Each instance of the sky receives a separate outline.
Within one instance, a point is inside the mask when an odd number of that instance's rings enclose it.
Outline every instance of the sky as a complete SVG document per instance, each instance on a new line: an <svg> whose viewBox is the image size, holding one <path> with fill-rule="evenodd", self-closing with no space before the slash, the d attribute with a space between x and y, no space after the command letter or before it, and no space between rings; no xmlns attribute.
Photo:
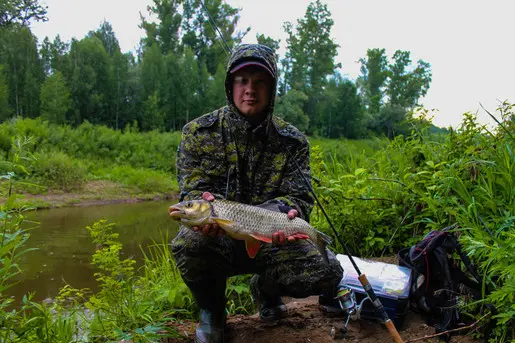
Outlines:
<svg viewBox="0 0 515 343"><path fill-rule="evenodd" d="M458 127L461 122L463 113L469 111L477 114L479 122L490 125L494 120L481 108L481 104L492 114L503 100L515 101L515 21L513 17L515 2L508 0L434 0L430 1L408 0L321 0L327 5L334 23L331 35L339 46L336 62L342 63L341 74L354 81L359 75L359 59L366 56L367 49L383 47L390 58L397 49L410 51L413 62L421 59L431 64L433 77L428 93L421 101L434 117L434 124L441 127ZM48 6L48 22L31 24L32 30L41 42L46 35L52 40L58 33L64 41L70 41L72 37L81 39L91 30L96 30L104 19L112 25L123 52L135 51L143 32L139 27L141 14L148 18L147 6L153 4L153 0L40 0L41 4ZM244 43L255 43L257 32L281 41L280 54L284 54L287 39L282 26L287 21L294 23L305 15L310 0L225 0L232 6L241 9L239 26L241 30L250 26L251 30L244 38Z"/></svg>

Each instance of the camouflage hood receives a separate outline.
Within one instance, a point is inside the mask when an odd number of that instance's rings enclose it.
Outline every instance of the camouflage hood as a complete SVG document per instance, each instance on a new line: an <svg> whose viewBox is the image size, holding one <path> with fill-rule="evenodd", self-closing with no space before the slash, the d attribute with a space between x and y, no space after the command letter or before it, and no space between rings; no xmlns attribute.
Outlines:
<svg viewBox="0 0 515 343"><path fill-rule="evenodd" d="M275 55L272 49L266 46L257 44L243 44L235 47L227 65L225 84L226 97L228 106L236 113L239 113L233 102L232 87L232 76L230 72L231 69L238 64L245 61L259 61L267 66L273 74L273 82L267 116L270 119L273 112L276 95L277 85L277 65Z"/></svg>

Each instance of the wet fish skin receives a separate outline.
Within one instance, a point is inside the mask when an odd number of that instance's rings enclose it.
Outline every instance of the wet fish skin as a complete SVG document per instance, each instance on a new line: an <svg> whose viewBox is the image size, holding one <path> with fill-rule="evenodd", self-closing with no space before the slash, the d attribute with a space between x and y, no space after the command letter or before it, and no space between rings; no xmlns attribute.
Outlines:
<svg viewBox="0 0 515 343"><path fill-rule="evenodd" d="M253 259L259 250L261 242L271 243L273 234L281 230L285 232L286 236L303 237L307 236L317 247L326 262L329 263L326 249L326 245L331 243L331 238L323 233L315 229L301 218L288 219L287 214L258 207L225 200L218 199L211 202L204 200L192 200L179 203L170 207L169 212L171 217L189 227L217 223L231 238L245 241L248 254Z"/></svg>

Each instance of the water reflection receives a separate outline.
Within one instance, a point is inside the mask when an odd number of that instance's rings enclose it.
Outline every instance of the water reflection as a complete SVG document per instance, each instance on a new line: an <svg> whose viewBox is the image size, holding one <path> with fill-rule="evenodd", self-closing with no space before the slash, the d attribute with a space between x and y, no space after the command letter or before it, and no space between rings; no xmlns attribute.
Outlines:
<svg viewBox="0 0 515 343"><path fill-rule="evenodd" d="M169 218L167 214L167 209L171 204L170 200L149 202L122 204L115 204L81 207L71 207L37 211L26 214L28 220L39 222L38 227L32 230L27 248L38 248L25 254L20 264L23 273L19 278L20 282L7 292L19 299L29 292L36 292L35 300L40 300L55 296L59 288L67 283L76 288L85 288L96 289L96 282L93 275L95 271L91 263L91 257L95 250L86 227L101 219L105 219L116 224L114 231L119 233L119 238L123 245L123 253L125 257L134 256L140 266L142 254L139 246L146 247L151 244L154 240L160 242L167 234L170 240L176 233L178 229L177 223Z"/></svg>

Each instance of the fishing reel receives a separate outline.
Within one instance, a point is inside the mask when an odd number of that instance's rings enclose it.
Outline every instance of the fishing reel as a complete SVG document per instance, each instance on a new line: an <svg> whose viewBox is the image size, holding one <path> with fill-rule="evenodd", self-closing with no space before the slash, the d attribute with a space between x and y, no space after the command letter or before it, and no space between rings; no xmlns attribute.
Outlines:
<svg viewBox="0 0 515 343"><path fill-rule="evenodd" d="M340 283L337 294L336 298L341 309L346 315L346 318L344 326L340 328L332 327L331 330L330 335L333 339L344 338L348 331L347 327L350 319L356 320L360 318L361 309L365 301L370 298L365 297L358 305L355 294L351 288L344 284Z"/></svg>

